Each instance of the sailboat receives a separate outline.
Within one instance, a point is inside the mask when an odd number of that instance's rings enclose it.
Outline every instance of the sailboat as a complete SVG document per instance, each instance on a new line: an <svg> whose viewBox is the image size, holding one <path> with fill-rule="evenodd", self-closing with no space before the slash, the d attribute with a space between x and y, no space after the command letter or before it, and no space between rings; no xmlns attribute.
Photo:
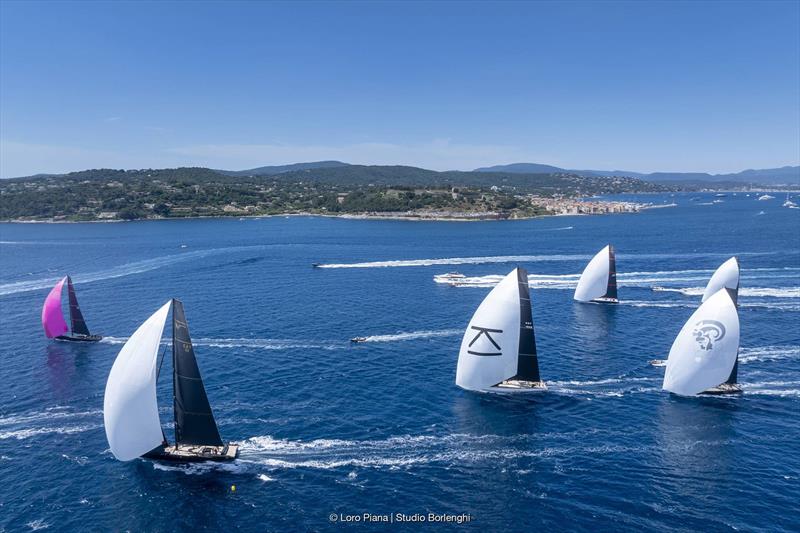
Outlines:
<svg viewBox="0 0 800 533"><path fill-rule="evenodd" d="M733 290L725 288L718 291L704 302L692 315L683 327L672 345L667 361L663 389L679 395L690 396L701 394L727 394L741 391L738 386L722 383L735 373L739 346L739 320Z"/></svg>
<svg viewBox="0 0 800 533"><path fill-rule="evenodd" d="M615 258L615 254L613 246L609 244L593 257L584 270L580 278L574 294L574 299L581 302L618 303Z"/></svg>
<svg viewBox="0 0 800 533"><path fill-rule="evenodd" d="M723 263L712 275L704 291L702 298L703 303L722 288L732 289L733 298L735 304L737 302L740 276L740 271L737 258L734 256Z"/></svg>
<svg viewBox="0 0 800 533"><path fill-rule="evenodd" d="M468 325L461 343L456 374L456 385L467 390L485 392L532 392L543 391L547 388L540 376L533 324L527 271L522 268L516 268L501 280L486 297L476 311Z"/></svg>
<svg viewBox="0 0 800 533"><path fill-rule="evenodd" d="M96 342L102 339L102 335L91 335L80 309L72 281L70 276L65 276L52 289L45 300L42 310L42 323L46 336L60 341L83 342ZM70 326L68 327L64 319L62 308L62 291L65 283L67 284L69 305Z"/></svg>
<svg viewBox="0 0 800 533"><path fill-rule="evenodd" d="M194 353L182 302L174 299L167 302L138 328L121 349L111 369L106 386L104 400L104 426L111 451L118 460L127 461L140 457L179 462L232 461L238 456L238 445L222 442L206 393ZM160 423L156 390L156 384L160 367L157 363L159 347L170 308L172 308L172 346L175 443L170 445Z"/></svg>

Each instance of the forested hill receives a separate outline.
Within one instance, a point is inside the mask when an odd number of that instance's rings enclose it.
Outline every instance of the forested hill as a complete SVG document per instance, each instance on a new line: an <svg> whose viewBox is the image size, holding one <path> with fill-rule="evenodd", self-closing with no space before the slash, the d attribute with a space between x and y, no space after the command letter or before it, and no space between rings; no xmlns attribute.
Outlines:
<svg viewBox="0 0 800 533"><path fill-rule="evenodd" d="M632 178L582 177L569 174L537 174L469 172L440 172L405 166L367 166L349 165L289 171L273 175L230 175L206 168L147 169L135 170L95 169L54 176L41 176L0 180L0 220L68 219L73 220L160 218L194 216L230 216L240 214L268 214L302 212L388 212L429 208L469 211L516 210L520 195L529 195L570 197L629 192L660 192L667 188Z"/></svg>

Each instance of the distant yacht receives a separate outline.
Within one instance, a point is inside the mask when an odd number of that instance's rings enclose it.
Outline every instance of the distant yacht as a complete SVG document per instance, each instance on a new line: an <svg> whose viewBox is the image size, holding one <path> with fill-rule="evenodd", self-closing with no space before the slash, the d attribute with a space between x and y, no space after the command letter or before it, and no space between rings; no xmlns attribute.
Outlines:
<svg viewBox="0 0 800 533"><path fill-rule="evenodd" d="M701 394L726 394L742 392L738 386L729 382L731 378L735 381L739 343L739 321L734 292L730 289L721 289L703 303L692 315L683 327L674 342L668 356L663 384L663 389L679 395L690 396Z"/></svg>
<svg viewBox="0 0 800 533"><path fill-rule="evenodd" d="M578 282L574 295L574 299L581 302L618 303L618 299L615 260L615 252L613 246L609 244L594 256L584 270Z"/></svg>
<svg viewBox="0 0 800 533"><path fill-rule="evenodd" d="M46 336L59 341L82 342L96 342L102 339L101 335L91 334L82 314L70 276L65 276L52 289L45 300L42 310L42 323ZM69 329L64 319L62 309L62 291L65 283L67 284L68 292L70 324ZM70 334L66 333L71 330Z"/></svg>
<svg viewBox="0 0 800 533"><path fill-rule="evenodd" d="M367 341L368 340L367 337L353 337L355 338L351 338L350 341L352 343L362 343Z"/></svg>
<svg viewBox="0 0 800 533"><path fill-rule="evenodd" d="M768 194L765 194L758 197L758 200L762 201L774 199L775 197Z"/></svg>
<svg viewBox="0 0 800 533"><path fill-rule="evenodd" d="M179 462L232 461L238 456L238 445L223 443L219 433L196 360L182 303L174 299L169 301L145 321L131 336L122 348L112 366L105 389L103 413L105 430L111 452L119 461L128 461L140 457ZM172 352L175 444L170 446L160 423L156 387L159 372L158 355L164 327L171 307L172 309Z"/></svg>
<svg viewBox="0 0 800 533"><path fill-rule="evenodd" d="M456 374L456 384L463 389L482 392L508 393L545 391L547 387L540 377L532 315L527 271L522 268L516 268L494 287L479 306L468 325L461 343Z"/></svg>
<svg viewBox="0 0 800 533"><path fill-rule="evenodd" d="M788 194L787 194L785 202L781 205L784 207L788 207L790 208L794 207L797 207L797 204L795 202L791 201Z"/></svg>
<svg viewBox="0 0 800 533"><path fill-rule="evenodd" d="M725 193L718 193L713 196L717 197L725 197L728 195Z"/></svg>

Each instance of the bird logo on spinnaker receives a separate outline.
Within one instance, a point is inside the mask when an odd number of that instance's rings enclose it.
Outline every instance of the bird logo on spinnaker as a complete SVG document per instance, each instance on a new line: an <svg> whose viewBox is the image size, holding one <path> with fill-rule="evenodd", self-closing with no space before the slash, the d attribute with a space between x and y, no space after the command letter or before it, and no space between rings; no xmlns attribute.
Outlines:
<svg viewBox="0 0 800 533"><path fill-rule="evenodd" d="M695 326L693 333L695 340L701 349L707 351L712 349L715 343L722 340L725 336L726 332L726 328L721 322L713 320L700 320Z"/></svg>
<svg viewBox="0 0 800 533"><path fill-rule="evenodd" d="M502 351L500 345L496 342L491 335L491 333L502 333L503 330L471 326L471 329L479 331L477 334L467 346L472 347L481 336L485 335L488 340L497 350L497 352L478 352L467 349L467 353L478 356L502 356Z"/></svg>

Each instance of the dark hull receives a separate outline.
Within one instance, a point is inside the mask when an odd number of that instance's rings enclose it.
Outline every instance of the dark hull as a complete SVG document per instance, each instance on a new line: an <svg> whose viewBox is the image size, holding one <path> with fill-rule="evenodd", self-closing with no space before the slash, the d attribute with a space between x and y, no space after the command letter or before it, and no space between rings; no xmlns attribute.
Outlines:
<svg viewBox="0 0 800 533"><path fill-rule="evenodd" d="M59 336L53 339L57 341L68 342L77 342L82 343L97 342L103 339L102 335L79 336L72 336L62 335L64 336Z"/></svg>
<svg viewBox="0 0 800 533"><path fill-rule="evenodd" d="M700 393L700 395L714 395L716 396L721 395L742 394L742 389L738 385L734 384L723 384L716 387L707 390Z"/></svg>
<svg viewBox="0 0 800 533"><path fill-rule="evenodd" d="M231 444L220 447L194 446L183 446L179 448L172 446L160 447L147 453L143 457L154 460L178 463L219 462L229 462L235 460L238 456L238 445L234 444Z"/></svg>

